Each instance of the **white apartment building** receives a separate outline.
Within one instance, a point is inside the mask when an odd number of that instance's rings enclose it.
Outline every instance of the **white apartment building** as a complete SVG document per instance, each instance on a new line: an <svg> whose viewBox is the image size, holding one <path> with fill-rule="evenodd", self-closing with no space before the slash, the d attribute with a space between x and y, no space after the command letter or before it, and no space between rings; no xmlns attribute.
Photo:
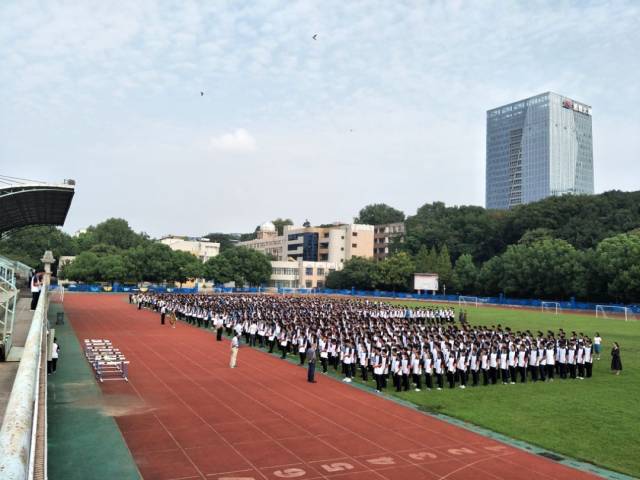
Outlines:
<svg viewBox="0 0 640 480"><path fill-rule="evenodd" d="M212 242L206 238L193 238L181 236L170 236L162 237L159 241L168 246L175 251L182 251L190 253L200 259L203 263L219 254L220 248L220 244L216 242Z"/></svg>
<svg viewBox="0 0 640 480"><path fill-rule="evenodd" d="M272 274L269 283L269 287L282 288L324 288L326 283L326 278L330 272L342 269L341 265L328 262L307 261L300 260L296 261L272 261Z"/></svg>
<svg viewBox="0 0 640 480"><path fill-rule="evenodd" d="M370 225L348 224L338 224L326 227L306 227L288 226L284 227L283 235L278 236L275 228L272 223L268 222L260 227L257 233L256 239L239 243L239 245L254 249L272 256L277 261L287 261L326 262L337 265L341 264L355 256L366 258L372 258L374 254L374 227Z"/></svg>

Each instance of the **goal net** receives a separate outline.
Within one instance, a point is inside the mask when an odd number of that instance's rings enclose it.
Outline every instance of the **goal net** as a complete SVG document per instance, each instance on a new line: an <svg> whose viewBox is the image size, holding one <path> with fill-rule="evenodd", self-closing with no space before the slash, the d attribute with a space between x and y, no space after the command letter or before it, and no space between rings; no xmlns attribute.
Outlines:
<svg viewBox="0 0 640 480"><path fill-rule="evenodd" d="M610 318L624 319L625 321L637 319L633 311L628 307L619 306L603 305L596 305L596 318L605 318L612 319Z"/></svg>
<svg viewBox="0 0 640 480"><path fill-rule="evenodd" d="M541 304L541 309L543 313L552 313L556 314L556 315L560 313L561 309L559 302L549 302L543 301Z"/></svg>
<svg viewBox="0 0 640 480"><path fill-rule="evenodd" d="M476 307L478 307L479 303L478 297L463 296L459 296L458 300L458 304L460 307L465 306L472 305Z"/></svg>

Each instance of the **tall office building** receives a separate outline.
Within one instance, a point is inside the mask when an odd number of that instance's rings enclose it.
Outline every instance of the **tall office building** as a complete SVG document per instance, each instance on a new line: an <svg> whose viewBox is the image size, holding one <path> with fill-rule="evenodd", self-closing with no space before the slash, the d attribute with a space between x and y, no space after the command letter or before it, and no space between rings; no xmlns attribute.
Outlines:
<svg viewBox="0 0 640 480"><path fill-rule="evenodd" d="M594 194L591 107L555 93L548 92L487 111L486 157L486 207L492 209L508 209L520 204L530 203L550 196L568 194Z"/></svg>

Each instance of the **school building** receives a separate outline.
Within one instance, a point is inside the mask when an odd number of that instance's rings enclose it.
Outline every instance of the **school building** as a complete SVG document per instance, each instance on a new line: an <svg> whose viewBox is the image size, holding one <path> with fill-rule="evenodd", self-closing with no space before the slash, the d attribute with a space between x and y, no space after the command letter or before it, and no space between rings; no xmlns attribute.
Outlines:
<svg viewBox="0 0 640 480"><path fill-rule="evenodd" d="M301 260L295 261L271 261L272 273L269 283L269 287L282 288L324 288L327 277L329 273L340 269L342 266L328 262L323 262L305 261Z"/></svg>
<svg viewBox="0 0 640 480"><path fill-rule="evenodd" d="M275 226L269 221L259 227L255 239L238 243L238 245L257 250L272 256L275 261L327 262L331 264L340 265L353 257L373 258L374 254L374 226L357 224L337 224L329 226L311 227L284 226L283 235L278 235Z"/></svg>
<svg viewBox="0 0 640 480"><path fill-rule="evenodd" d="M160 239L159 242L168 246L175 251L185 251L199 258L203 263L219 254L220 248L220 244L216 242L212 242L207 238L194 238L190 237L169 235Z"/></svg>

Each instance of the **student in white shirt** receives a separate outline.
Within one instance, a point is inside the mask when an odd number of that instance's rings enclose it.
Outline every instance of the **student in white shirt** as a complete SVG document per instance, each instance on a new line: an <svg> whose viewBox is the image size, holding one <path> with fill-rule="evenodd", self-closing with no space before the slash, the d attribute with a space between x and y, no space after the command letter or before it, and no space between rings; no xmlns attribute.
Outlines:
<svg viewBox="0 0 640 480"><path fill-rule="evenodd" d="M373 363L373 367L374 375L376 382L376 391L381 392L383 388L383 377L385 366L386 359L383 356L379 348L376 348L374 352Z"/></svg>
<svg viewBox="0 0 640 480"><path fill-rule="evenodd" d="M596 332L593 341L593 346L596 358L596 360L600 360L600 356L602 347L602 339L599 333L600 332Z"/></svg>
<svg viewBox="0 0 640 480"><path fill-rule="evenodd" d="M230 368L236 368L237 364L237 357L239 346L240 335L236 334L232 339L231 344L231 349Z"/></svg>
<svg viewBox="0 0 640 480"><path fill-rule="evenodd" d="M584 349L584 359L586 378L591 378L592 376L593 356L592 347L591 343L587 339Z"/></svg>
<svg viewBox="0 0 640 480"><path fill-rule="evenodd" d="M30 287L32 295L31 306L31 310L35 310L37 306L42 286L42 274L38 274L34 273L31 278Z"/></svg>
<svg viewBox="0 0 640 480"><path fill-rule="evenodd" d="M433 360L431 352L427 350L424 355L423 363L424 365L425 383L427 390L431 390L433 387L432 374L433 376Z"/></svg>
<svg viewBox="0 0 640 480"><path fill-rule="evenodd" d="M421 386L422 372L421 361L418 352L414 349L413 355L411 361L411 366L412 380L416 387L415 390L417 392L421 391Z"/></svg>
<svg viewBox="0 0 640 480"><path fill-rule="evenodd" d="M512 343L509 348L508 357L508 363L510 382L511 384L515 384L516 376L516 354L515 347Z"/></svg>
<svg viewBox="0 0 640 480"><path fill-rule="evenodd" d="M491 384L496 385L498 376L499 356L500 354L496 348L492 348L489 355L489 372L490 376Z"/></svg>
<svg viewBox="0 0 640 480"><path fill-rule="evenodd" d="M519 349L517 353L517 367L520 375L521 383L526 383L527 361L527 353L525 349L525 346L521 344Z"/></svg>
<svg viewBox="0 0 640 480"><path fill-rule="evenodd" d="M404 352L401 357L400 362L402 384L404 391L409 391L409 383L410 363L408 353Z"/></svg>
<svg viewBox="0 0 640 480"><path fill-rule="evenodd" d="M456 365L455 356L452 351L447 361L447 379L449 384L449 388L452 389L455 387L455 381Z"/></svg>
<svg viewBox="0 0 640 480"><path fill-rule="evenodd" d="M459 350L457 359L456 364L456 372L460 382L460 389L466 389L467 373L467 361L466 354L465 350Z"/></svg>
<svg viewBox="0 0 640 480"><path fill-rule="evenodd" d="M489 374L490 370L489 363L489 356L486 350L482 349L480 353L480 364L482 372L483 380L483 385L485 386L489 385L489 378L490 378Z"/></svg>
<svg viewBox="0 0 640 480"><path fill-rule="evenodd" d="M55 374L57 369L57 362L59 357L60 349L59 345L55 336L52 343L51 354L51 360L47 362L48 364L48 374Z"/></svg>
<svg viewBox="0 0 640 480"><path fill-rule="evenodd" d="M527 370L530 372L532 381L537 383L538 377L538 351L536 345L530 345L529 348L528 355Z"/></svg>
<svg viewBox="0 0 640 480"><path fill-rule="evenodd" d="M554 346L553 342L549 342L545 351L546 357L547 377L548 381L554 381L555 359L555 353Z"/></svg>
<svg viewBox="0 0 640 480"><path fill-rule="evenodd" d="M434 358L434 371L436 375L437 386L438 384L437 390L442 390L444 383L443 379L444 361L443 355L440 350L436 349L436 352Z"/></svg>
<svg viewBox="0 0 640 480"><path fill-rule="evenodd" d="M499 357L499 364L501 375L503 385L505 385L509 382L509 378L508 351L505 346L502 350Z"/></svg>

